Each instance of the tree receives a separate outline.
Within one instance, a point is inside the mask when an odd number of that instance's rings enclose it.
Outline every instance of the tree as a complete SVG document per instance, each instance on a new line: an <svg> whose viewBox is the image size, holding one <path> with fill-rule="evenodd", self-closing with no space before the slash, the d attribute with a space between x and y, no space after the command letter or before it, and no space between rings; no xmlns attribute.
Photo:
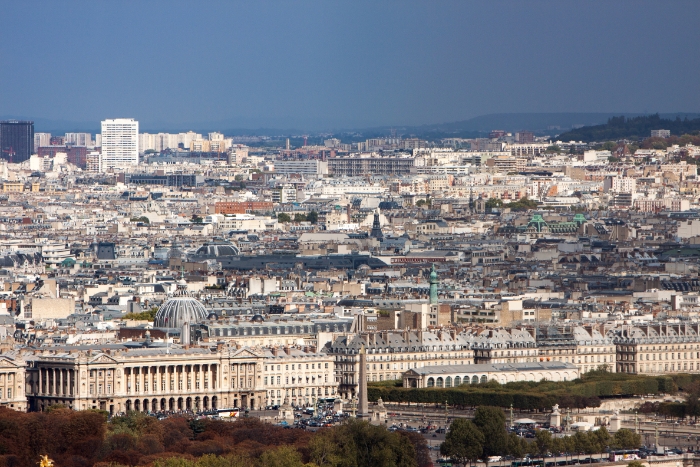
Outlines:
<svg viewBox="0 0 700 467"><path fill-rule="evenodd" d="M203 218L200 216L195 214L195 215L192 216L191 221L192 223L199 224L203 223Z"/></svg>
<svg viewBox="0 0 700 467"><path fill-rule="evenodd" d="M615 448L622 449L638 449L641 445L641 435L635 433L631 430L623 428L619 430L614 434L613 439L613 444Z"/></svg>
<svg viewBox="0 0 700 467"><path fill-rule="evenodd" d="M300 214L298 213L294 215L294 222L302 222L307 221L307 218L305 214Z"/></svg>
<svg viewBox="0 0 700 467"><path fill-rule="evenodd" d="M286 223L291 221L291 217L288 214L284 213L279 213L278 216L278 222L281 223Z"/></svg>
<svg viewBox="0 0 700 467"><path fill-rule="evenodd" d="M384 426L375 426L363 421L351 420L345 424L326 431L317 432L316 436L321 436L326 439L310 442L311 460L319 466L339 467L352 466L360 467L367 466L417 467L415 449L408 438L389 431Z"/></svg>
<svg viewBox="0 0 700 467"><path fill-rule="evenodd" d="M486 209L488 209L499 208L503 206L503 202L501 199L495 198L490 198L490 199L486 201L485 205Z"/></svg>
<svg viewBox="0 0 700 467"><path fill-rule="evenodd" d="M640 461L635 460L630 462L627 465L627 467L647 467Z"/></svg>
<svg viewBox="0 0 700 467"><path fill-rule="evenodd" d="M280 446L275 449L268 450L263 452L258 461L258 465L261 467L303 467L304 464L300 453L292 446Z"/></svg>
<svg viewBox="0 0 700 467"><path fill-rule="evenodd" d="M508 436L505 427L506 420L505 415L501 409L497 407L487 406L479 406L475 412L474 423L485 437L483 453L485 459L491 456L501 455L506 454L508 445Z"/></svg>
<svg viewBox="0 0 700 467"><path fill-rule="evenodd" d="M545 458L549 453L552 448L552 444L553 444L551 432L547 430L538 430L535 435L535 444L537 452L540 457Z"/></svg>
<svg viewBox="0 0 700 467"><path fill-rule="evenodd" d="M316 211L312 211L306 216L306 220L311 223L315 225L318 221L318 214Z"/></svg>
<svg viewBox="0 0 700 467"><path fill-rule="evenodd" d="M590 433L593 439L592 442L593 443L595 452L600 453L605 452L609 445L611 441L611 437L609 433L605 427L601 427L597 430Z"/></svg>
<svg viewBox="0 0 700 467"><path fill-rule="evenodd" d="M449 457L464 465L468 462L474 462L481 456L485 440L483 434L472 421L465 419L458 418L453 421L445 438L445 440L440 447L441 454Z"/></svg>
<svg viewBox="0 0 700 467"><path fill-rule="evenodd" d="M526 452L527 448L527 441L516 434L517 433L512 432L508 434L507 445L507 453L512 456L516 458L522 458Z"/></svg>

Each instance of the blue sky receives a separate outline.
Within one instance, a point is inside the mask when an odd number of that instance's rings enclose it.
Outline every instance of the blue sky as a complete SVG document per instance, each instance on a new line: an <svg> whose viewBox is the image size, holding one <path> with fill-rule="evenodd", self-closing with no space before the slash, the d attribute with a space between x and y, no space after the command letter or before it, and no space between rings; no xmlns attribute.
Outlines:
<svg viewBox="0 0 700 467"><path fill-rule="evenodd" d="M461 120L482 114L509 112L700 112L699 1L446 1L176 1L30 1L0 0L0 114L84 122L116 117L136 117L144 126L219 125L229 128L286 127L316 129L435 123Z"/></svg>

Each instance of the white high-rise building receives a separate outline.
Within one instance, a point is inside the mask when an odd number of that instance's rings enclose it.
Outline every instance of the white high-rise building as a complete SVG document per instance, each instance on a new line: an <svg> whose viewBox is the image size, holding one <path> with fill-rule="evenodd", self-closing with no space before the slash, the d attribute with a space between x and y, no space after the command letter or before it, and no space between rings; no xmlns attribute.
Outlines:
<svg viewBox="0 0 700 467"><path fill-rule="evenodd" d="M65 143L76 146L92 146L92 138L90 133L65 133Z"/></svg>
<svg viewBox="0 0 700 467"><path fill-rule="evenodd" d="M34 153L38 152L39 147L45 147L50 145L51 133L34 133Z"/></svg>
<svg viewBox="0 0 700 467"><path fill-rule="evenodd" d="M109 119L101 122L101 135L102 169L137 165L139 161L139 143L138 122L133 119Z"/></svg>

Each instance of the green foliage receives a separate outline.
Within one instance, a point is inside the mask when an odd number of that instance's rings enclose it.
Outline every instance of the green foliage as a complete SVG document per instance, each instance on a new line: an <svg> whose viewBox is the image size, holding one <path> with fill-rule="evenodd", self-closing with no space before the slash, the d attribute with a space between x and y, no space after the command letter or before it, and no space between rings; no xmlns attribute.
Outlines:
<svg viewBox="0 0 700 467"><path fill-rule="evenodd" d="M130 219L131 222L138 223L150 224L150 221L148 217L144 216L139 216L141 217L135 217Z"/></svg>
<svg viewBox="0 0 700 467"><path fill-rule="evenodd" d="M309 222L313 224L316 224L318 221L318 213L315 211L311 211L308 215L307 213L306 220Z"/></svg>
<svg viewBox="0 0 700 467"><path fill-rule="evenodd" d="M488 209L499 208L503 206L503 202L501 199L495 198L491 198L486 201L485 205L486 209Z"/></svg>
<svg viewBox="0 0 700 467"><path fill-rule="evenodd" d="M478 428L484 436L483 453L485 457L500 455L507 451L508 441L508 435L505 426L505 415L500 408L491 406L481 406L476 409L473 422Z"/></svg>
<svg viewBox="0 0 700 467"><path fill-rule="evenodd" d="M675 120L661 118L658 114L629 118L623 116L610 118L606 124L593 126L582 127L557 136L562 141L584 141L584 142L617 140L622 139L641 139L650 137L651 130L660 129L669 129L673 135L691 134L700 130L700 117L692 120L676 118Z"/></svg>
<svg viewBox="0 0 700 467"><path fill-rule="evenodd" d="M482 384L466 384L453 388L407 388L371 383L368 387L368 398L374 402L380 397L386 402L442 404L446 401L450 405L461 407L493 406L508 407L512 404L514 408L526 410L547 409L557 403L563 408L575 408L596 407L600 405L600 397L657 394L663 393L674 394L678 388L670 376L657 377L619 373L608 373L604 368L585 374L580 380L565 382L542 381L538 382L513 382L502 385L492 381Z"/></svg>
<svg viewBox="0 0 700 467"><path fill-rule="evenodd" d="M525 211L535 209L537 208L538 204L535 200L530 200L526 197L520 198L520 200L506 204L505 203L504 207L509 208L514 211Z"/></svg>
<svg viewBox="0 0 700 467"><path fill-rule="evenodd" d="M294 222L303 222L307 221L307 216L304 214L300 214L298 213L294 215Z"/></svg>
<svg viewBox="0 0 700 467"><path fill-rule="evenodd" d="M459 463L466 465L467 462L474 462L482 455L485 442L485 439L483 434L472 421L465 419L455 419L452 423L446 435L445 440L440 447L440 453L444 456L454 459Z"/></svg>
<svg viewBox="0 0 700 467"><path fill-rule="evenodd" d="M324 430L315 435L323 438L319 440L314 440L311 444L311 461L322 467L351 467L374 466L399 467L417 467L415 449L407 437L402 436L398 433L393 433L380 426L375 426L363 421L351 420L344 424L331 430Z"/></svg>
<svg viewBox="0 0 700 467"><path fill-rule="evenodd" d="M538 430L535 434L535 445L537 450L537 454L542 457L545 457L549 451L551 451L553 447L553 439L550 431L546 430Z"/></svg>
<svg viewBox="0 0 700 467"><path fill-rule="evenodd" d="M263 452L259 459L258 464L261 467L303 467L304 464L300 454L293 446L281 446L274 449Z"/></svg>
<svg viewBox="0 0 700 467"><path fill-rule="evenodd" d="M152 308L152 309L138 313L127 313L124 317L124 319L137 320L142 320L153 321L158 310L157 308Z"/></svg>
<svg viewBox="0 0 700 467"><path fill-rule="evenodd" d="M284 213L279 213L278 216L278 222L281 223L286 223L291 221L291 217L288 214Z"/></svg>
<svg viewBox="0 0 700 467"><path fill-rule="evenodd" d="M555 145L548 146L546 152L549 153L559 153L561 152L561 148L559 146Z"/></svg>
<svg viewBox="0 0 700 467"><path fill-rule="evenodd" d="M641 461L635 460L630 462L627 465L627 467L647 467Z"/></svg>
<svg viewBox="0 0 700 467"><path fill-rule="evenodd" d="M628 429L619 429L614 435L612 441L613 447L620 449L638 449L641 445L641 435L632 431Z"/></svg>
<svg viewBox="0 0 700 467"><path fill-rule="evenodd" d="M63 404L52 404L54 405L51 405L45 410L49 413L58 410L63 410L69 408L65 405Z"/></svg>
<svg viewBox="0 0 700 467"><path fill-rule="evenodd" d="M191 219L190 220L191 223L197 224L201 224L203 223L203 219L201 216L197 215L193 215Z"/></svg>

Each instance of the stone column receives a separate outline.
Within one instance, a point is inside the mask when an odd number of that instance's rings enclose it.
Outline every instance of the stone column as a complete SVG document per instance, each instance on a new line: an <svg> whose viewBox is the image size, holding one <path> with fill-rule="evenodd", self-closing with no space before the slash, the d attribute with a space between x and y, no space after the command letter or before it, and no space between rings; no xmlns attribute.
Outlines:
<svg viewBox="0 0 700 467"><path fill-rule="evenodd" d="M44 390L43 389L43 375L44 371L43 368L39 368L39 372L38 385L39 383L38 391L36 391L40 394L43 394Z"/></svg>

